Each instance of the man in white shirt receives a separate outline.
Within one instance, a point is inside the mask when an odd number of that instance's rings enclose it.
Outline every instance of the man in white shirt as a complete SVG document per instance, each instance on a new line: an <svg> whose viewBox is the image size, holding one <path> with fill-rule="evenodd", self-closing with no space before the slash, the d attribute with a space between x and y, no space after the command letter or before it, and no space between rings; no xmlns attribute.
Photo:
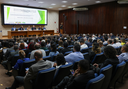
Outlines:
<svg viewBox="0 0 128 89"><path fill-rule="evenodd" d="M122 46L121 43L120 43L118 38L114 38L116 39L116 44L118 47Z"/></svg>
<svg viewBox="0 0 128 89"><path fill-rule="evenodd" d="M80 43L81 47L80 49L88 48L88 46L84 43L84 39L80 39Z"/></svg>
<svg viewBox="0 0 128 89"><path fill-rule="evenodd" d="M42 54L44 58L46 56L46 52L42 49L39 48L41 47L39 43L36 43L35 45L35 49L37 50L34 50L31 52L30 59L34 59L34 53L39 50L42 51Z"/></svg>

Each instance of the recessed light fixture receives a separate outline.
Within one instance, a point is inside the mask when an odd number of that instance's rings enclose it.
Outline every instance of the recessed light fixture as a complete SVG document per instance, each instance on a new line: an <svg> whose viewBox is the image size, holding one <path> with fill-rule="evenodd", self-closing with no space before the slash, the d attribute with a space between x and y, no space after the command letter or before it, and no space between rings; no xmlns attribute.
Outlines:
<svg viewBox="0 0 128 89"><path fill-rule="evenodd" d="M26 1L30 1L28 0L23 0Z"/></svg>
<svg viewBox="0 0 128 89"><path fill-rule="evenodd" d="M62 8L59 8L59 10L62 10Z"/></svg>
<svg viewBox="0 0 128 89"><path fill-rule="evenodd" d="M94 1L97 3L101 3L101 1Z"/></svg>
<svg viewBox="0 0 128 89"><path fill-rule="evenodd" d="M79 3L72 3L72 5L77 5Z"/></svg>
<svg viewBox="0 0 128 89"><path fill-rule="evenodd" d="M61 7L66 7L66 5L62 5Z"/></svg>
<svg viewBox="0 0 128 89"><path fill-rule="evenodd" d="M50 7L48 8L52 8L54 7Z"/></svg>
<svg viewBox="0 0 128 89"><path fill-rule="evenodd" d="M39 1L38 3L45 3L40 1Z"/></svg>
<svg viewBox="0 0 128 89"><path fill-rule="evenodd" d="M54 3L50 4L53 5L57 5Z"/></svg>
<svg viewBox="0 0 128 89"><path fill-rule="evenodd" d="M7 2L10 3L15 3L13 2Z"/></svg>
<svg viewBox="0 0 128 89"><path fill-rule="evenodd" d="M67 1L62 1L62 3L67 3Z"/></svg>
<svg viewBox="0 0 128 89"><path fill-rule="evenodd" d="M68 8L72 8L72 6L68 6Z"/></svg>

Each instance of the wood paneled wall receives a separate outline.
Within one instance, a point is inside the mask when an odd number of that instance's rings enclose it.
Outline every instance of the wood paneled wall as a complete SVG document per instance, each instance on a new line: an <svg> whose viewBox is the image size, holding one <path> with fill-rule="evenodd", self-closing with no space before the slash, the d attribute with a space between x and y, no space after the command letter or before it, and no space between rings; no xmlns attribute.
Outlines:
<svg viewBox="0 0 128 89"><path fill-rule="evenodd" d="M95 33L99 34L100 32L100 34L105 33L115 33L113 34L127 33L128 35L128 5L120 5L116 3L118 2L109 2L111 3L97 4L99 5L86 6L90 10L86 11L73 11L72 9L68 10L59 11L59 26L62 21L65 24L63 25L65 30L67 34L76 34L77 32L77 21L79 21L79 30L78 32L83 34L84 33ZM64 22L64 15L63 15L64 13L66 17L67 15L67 18ZM127 26L127 29L125 30L124 31L123 26Z"/></svg>

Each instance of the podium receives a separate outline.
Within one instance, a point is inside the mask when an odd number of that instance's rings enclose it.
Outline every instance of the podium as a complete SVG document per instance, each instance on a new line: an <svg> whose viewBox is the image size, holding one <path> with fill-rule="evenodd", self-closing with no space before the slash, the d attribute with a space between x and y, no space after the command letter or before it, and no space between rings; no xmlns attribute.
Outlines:
<svg viewBox="0 0 128 89"><path fill-rule="evenodd" d="M2 30L0 30L0 39L2 39Z"/></svg>
<svg viewBox="0 0 128 89"><path fill-rule="evenodd" d="M60 33L63 34L63 29L60 29Z"/></svg>

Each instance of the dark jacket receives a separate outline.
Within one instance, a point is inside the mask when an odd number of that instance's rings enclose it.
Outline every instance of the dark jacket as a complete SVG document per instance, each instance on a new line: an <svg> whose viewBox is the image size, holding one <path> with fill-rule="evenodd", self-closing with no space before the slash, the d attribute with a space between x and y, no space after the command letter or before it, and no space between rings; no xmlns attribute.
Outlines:
<svg viewBox="0 0 128 89"><path fill-rule="evenodd" d="M78 75L77 77L72 76L69 80L66 86L67 88L68 89L85 89L86 85L90 79L94 78L94 72L91 70L87 71L86 73Z"/></svg>
<svg viewBox="0 0 128 89"><path fill-rule="evenodd" d="M69 48L65 48L61 50L61 53L65 54L63 53L67 52L72 50Z"/></svg>

